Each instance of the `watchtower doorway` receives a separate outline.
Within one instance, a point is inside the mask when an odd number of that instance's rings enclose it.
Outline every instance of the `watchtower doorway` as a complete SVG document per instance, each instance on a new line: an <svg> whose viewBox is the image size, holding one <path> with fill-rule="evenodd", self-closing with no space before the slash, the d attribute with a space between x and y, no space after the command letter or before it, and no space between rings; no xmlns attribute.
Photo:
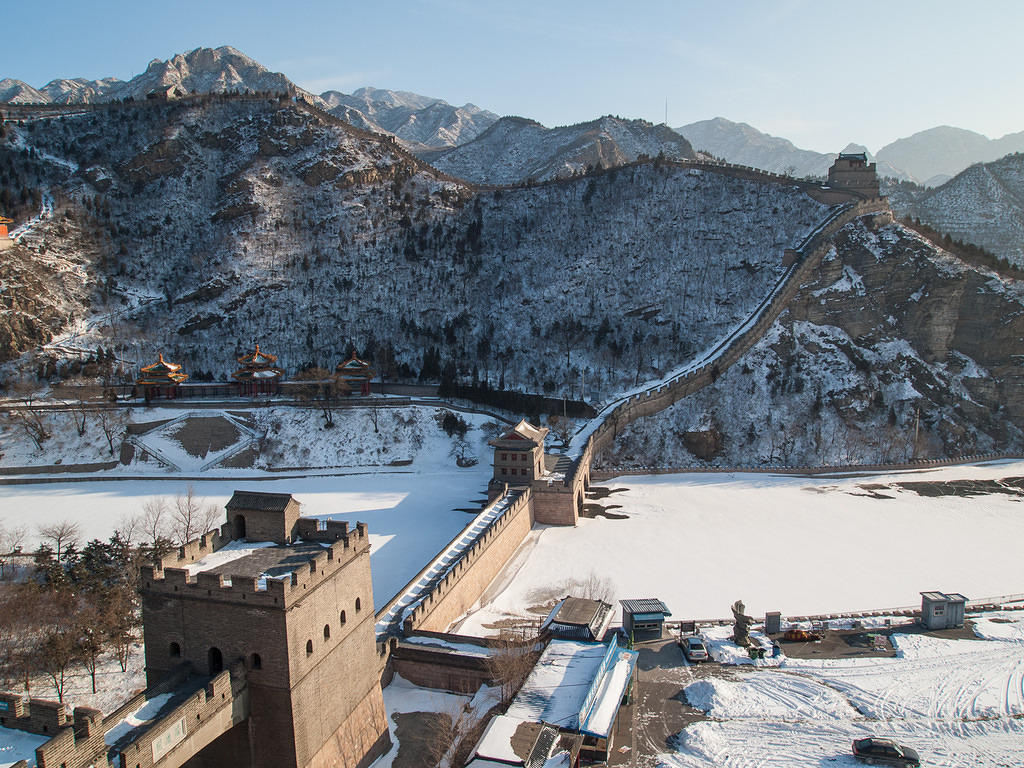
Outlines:
<svg viewBox="0 0 1024 768"><path fill-rule="evenodd" d="M223 661L222 652L217 647L211 647L208 652L208 674L212 676L217 674L223 670Z"/></svg>
<svg viewBox="0 0 1024 768"><path fill-rule="evenodd" d="M246 523L244 515L239 514L234 516L233 521L233 539L244 539L246 536Z"/></svg>

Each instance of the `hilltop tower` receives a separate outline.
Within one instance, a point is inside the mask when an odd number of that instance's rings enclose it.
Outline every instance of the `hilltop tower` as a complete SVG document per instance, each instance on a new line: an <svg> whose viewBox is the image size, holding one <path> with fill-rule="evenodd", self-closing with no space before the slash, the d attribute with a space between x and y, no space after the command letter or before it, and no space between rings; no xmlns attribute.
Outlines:
<svg viewBox="0 0 1024 768"><path fill-rule="evenodd" d="M860 194L866 198L877 198L880 194L879 185L875 163L868 163L867 153L841 153L828 171L828 182L830 186L844 188Z"/></svg>
<svg viewBox="0 0 1024 768"><path fill-rule="evenodd" d="M148 687L153 687L184 662L201 673L212 675L243 663L248 691L250 715L186 763L191 768L364 768L390 746L381 688L374 630L374 618L367 527L361 522L351 531L347 523L300 518L298 502L288 494L236 491L227 505L227 523L142 572L141 589Z"/></svg>

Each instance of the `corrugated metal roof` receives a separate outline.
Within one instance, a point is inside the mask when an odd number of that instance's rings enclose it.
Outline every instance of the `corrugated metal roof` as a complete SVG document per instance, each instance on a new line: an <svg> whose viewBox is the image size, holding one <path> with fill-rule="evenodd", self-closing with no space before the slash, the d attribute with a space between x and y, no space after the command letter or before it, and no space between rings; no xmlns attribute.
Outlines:
<svg viewBox="0 0 1024 768"><path fill-rule="evenodd" d="M920 592L922 598L935 602L941 601L950 602L954 602L961 601L966 602L967 598L961 594L957 593L944 593L936 591Z"/></svg>
<svg viewBox="0 0 1024 768"><path fill-rule="evenodd" d="M231 499L226 505L226 509L237 508L258 511L284 511L289 503L293 498L291 494L245 491L235 490Z"/></svg>
<svg viewBox="0 0 1024 768"><path fill-rule="evenodd" d="M670 617L671 612L663 601L655 598L644 598L642 599L631 599L619 601L624 611L630 614L641 614L660 613Z"/></svg>

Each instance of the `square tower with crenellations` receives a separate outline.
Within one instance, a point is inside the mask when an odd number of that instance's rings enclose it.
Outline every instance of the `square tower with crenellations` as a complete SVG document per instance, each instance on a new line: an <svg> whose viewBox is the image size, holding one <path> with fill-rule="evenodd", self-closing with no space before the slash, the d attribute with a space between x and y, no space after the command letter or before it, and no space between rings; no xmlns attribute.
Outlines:
<svg viewBox="0 0 1024 768"><path fill-rule="evenodd" d="M830 186L844 188L855 192L866 198L877 198L880 194L879 182L876 171L876 163L868 163L867 153L840 153L828 172L828 181Z"/></svg>
<svg viewBox="0 0 1024 768"><path fill-rule="evenodd" d="M300 517L298 502L288 494L236 491L227 506L228 518L220 530L209 533L142 571L141 584L147 679L151 688L185 661L196 671L212 675L240 662L245 666L250 715L187 763L191 767L294 768L364 767L390 747L377 660L367 526Z"/></svg>

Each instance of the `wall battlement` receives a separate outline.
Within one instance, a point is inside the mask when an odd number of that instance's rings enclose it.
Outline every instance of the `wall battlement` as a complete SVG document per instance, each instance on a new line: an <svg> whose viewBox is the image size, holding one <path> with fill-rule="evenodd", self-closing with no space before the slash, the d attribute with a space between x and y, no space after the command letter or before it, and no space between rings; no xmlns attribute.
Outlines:
<svg viewBox="0 0 1024 768"><path fill-rule="evenodd" d="M303 538L330 544L306 562L299 565L287 576L262 578L202 571L193 575L185 568L170 563L186 565L220 549L231 540L213 532L181 548L178 554L164 558L159 566L143 566L141 570L142 588L148 592L192 596L203 599L268 607L287 607L369 549L366 523L360 522L351 530L346 523L310 520Z"/></svg>
<svg viewBox="0 0 1024 768"><path fill-rule="evenodd" d="M512 489L504 496L491 502L491 506L504 504L505 508L488 523L469 546L460 553L456 560L449 563L444 574L418 596L411 608L407 608L401 626L404 635L422 629L444 629L475 602L484 588L504 565L532 527L533 493L527 488ZM388 605L380 613L388 612Z"/></svg>
<svg viewBox="0 0 1024 768"><path fill-rule="evenodd" d="M48 735L53 737L37 749L37 765L41 768L64 765L68 768L77 768L88 765L105 751L103 717L99 710L86 707L75 707L72 720L68 719L65 704L55 701L39 699L26 700L17 694L0 693L0 725L40 735Z"/></svg>

